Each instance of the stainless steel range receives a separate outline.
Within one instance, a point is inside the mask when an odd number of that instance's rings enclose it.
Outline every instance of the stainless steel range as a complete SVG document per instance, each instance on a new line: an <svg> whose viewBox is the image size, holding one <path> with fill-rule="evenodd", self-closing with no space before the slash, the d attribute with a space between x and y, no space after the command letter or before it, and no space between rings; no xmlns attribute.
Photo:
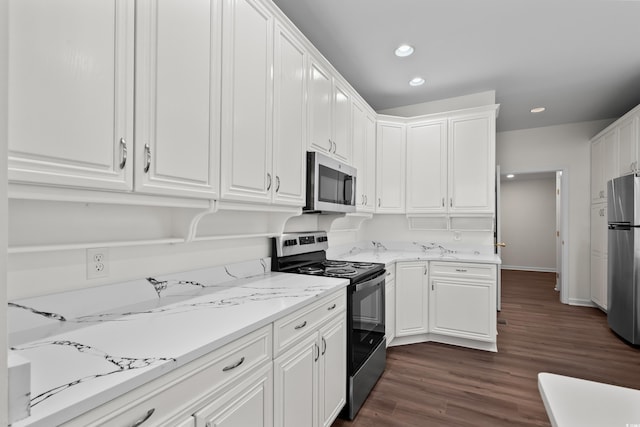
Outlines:
<svg viewBox="0 0 640 427"><path fill-rule="evenodd" d="M290 233L272 239L272 271L345 278L350 280L347 290L347 376L346 380L347 394L347 402L341 414L343 418L353 419L384 370L386 363L385 314L385 264L327 260L326 253L328 246L328 239L325 231Z"/></svg>

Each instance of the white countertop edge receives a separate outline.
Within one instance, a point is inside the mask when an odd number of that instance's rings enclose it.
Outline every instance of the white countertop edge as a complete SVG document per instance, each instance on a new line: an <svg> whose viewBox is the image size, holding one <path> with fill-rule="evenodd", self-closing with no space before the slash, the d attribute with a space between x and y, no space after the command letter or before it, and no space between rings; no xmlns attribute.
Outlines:
<svg viewBox="0 0 640 427"><path fill-rule="evenodd" d="M502 264L501 258L496 254L489 255L485 254L476 255L462 253L464 254L446 255L444 256L432 254L390 251L376 254L371 251L364 251L356 254L343 254L337 257L337 259L359 262L375 262L387 264L406 261L431 261L452 262L465 263L488 264L498 265Z"/></svg>
<svg viewBox="0 0 640 427"><path fill-rule="evenodd" d="M176 357L176 362L169 361L143 370L118 384L68 406L62 407L57 411L44 414L38 418L33 415L27 418L14 422L10 427L48 427L52 425L59 425L100 406L134 389L173 371L240 338L323 298L347 287L350 282L346 279L321 277L317 279L335 281L337 285L296 303L279 311L275 312L252 323L247 324L231 333L224 336L194 350ZM278 274L289 274L287 273L274 273ZM265 275L275 274L272 272Z"/></svg>

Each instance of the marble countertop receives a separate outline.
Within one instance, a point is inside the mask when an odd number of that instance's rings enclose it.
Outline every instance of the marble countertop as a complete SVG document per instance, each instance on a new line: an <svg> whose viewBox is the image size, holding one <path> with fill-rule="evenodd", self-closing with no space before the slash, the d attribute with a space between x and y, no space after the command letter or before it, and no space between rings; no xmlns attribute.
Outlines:
<svg viewBox="0 0 640 427"><path fill-rule="evenodd" d="M375 262L387 264L402 261L422 260L435 261L443 261L473 263L494 264L501 264L501 258L493 253L489 253L473 250L451 250L444 252L438 249L434 249L425 251L417 249L413 250L409 249L405 250L389 249L360 249L358 248L350 252L334 253L331 258L359 262Z"/></svg>
<svg viewBox="0 0 640 427"><path fill-rule="evenodd" d="M270 272L268 258L257 261L189 272L147 278L130 282L10 302L8 312L10 350L31 362L31 416L16 422L12 426L48 426L62 423L214 350L244 335L346 286L348 280Z"/></svg>
<svg viewBox="0 0 640 427"><path fill-rule="evenodd" d="M552 426L557 427L588 427L613 426L627 427L640 425L640 390L627 388L549 373L538 373L538 383L541 396Z"/></svg>

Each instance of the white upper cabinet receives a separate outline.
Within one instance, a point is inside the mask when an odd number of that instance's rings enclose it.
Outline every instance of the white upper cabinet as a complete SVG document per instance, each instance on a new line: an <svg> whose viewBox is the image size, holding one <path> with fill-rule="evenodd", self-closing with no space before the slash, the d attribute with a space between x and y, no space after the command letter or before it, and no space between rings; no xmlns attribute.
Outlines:
<svg viewBox="0 0 640 427"><path fill-rule="evenodd" d="M218 0L191 0L187 3L181 0L137 0L136 61L136 120L135 135L136 145L135 190L141 192L208 198L216 198L218 189L219 115L219 60L221 19Z"/></svg>
<svg viewBox="0 0 640 427"><path fill-rule="evenodd" d="M351 162L350 120L351 98L347 90L321 65L312 58L309 64L308 94L309 128L309 150L320 151L347 163Z"/></svg>
<svg viewBox="0 0 640 427"><path fill-rule="evenodd" d="M640 111L622 120L619 126L618 139L619 148L618 167L618 176L620 176L638 171L638 146L639 144L638 131Z"/></svg>
<svg viewBox="0 0 640 427"><path fill-rule="evenodd" d="M591 202L598 202L603 201L605 196L604 183L604 147L603 138L601 137L591 143Z"/></svg>
<svg viewBox="0 0 640 427"><path fill-rule="evenodd" d="M255 0L225 0L223 4L223 57L222 88L221 197L225 199L267 202L271 200L271 189L276 178L272 175L272 107L273 17L263 4Z"/></svg>
<svg viewBox="0 0 640 427"><path fill-rule="evenodd" d="M30 0L26 1L12 1L9 10L9 58L8 177L10 181L17 182L115 190L130 190L132 186L133 128L134 2L125 0L104 0L87 2L82 0Z"/></svg>
<svg viewBox="0 0 640 427"><path fill-rule="evenodd" d="M377 125L377 171L376 186L377 198L375 211L378 213L405 213L405 161L406 139L406 130L404 124L384 121L379 121Z"/></svg>
<svg viewBox="0 0 640 427"><path fill-rule="evenodd" d="M273 191L273 198L275 203L303 206L305 202L306 148L306 107L305 98L306 82L305 75L307 54L299 42L294 36L279 25L276 25L275 38L274 85L274 124L273 147L273 168L275 180Z"/></svg>
<svg viewBox="0 0 640 427"><path fill-rule="evenodd" d="M352 121L353 165L357 170L357 177L356 182L357 186L356 201L357 210L363 212L373 212L375 205L375 185L376 167L375 160L376 156L375 149L375 129L376 125L375 118L367 114L363 106L354 101L352 104Z"/></svg>
<svg viewBox="0 0 640 427"><path fill-rule="evenodd" d="M407 213L441 213L447 211L447 119L441 119L407 125L407 169L406 173L407 179L407 194L406 207Z"/></svg>
<svg viewBox="0 0 640 427"><path fill-rule="evenodd" d="M448 201L450 213L495 213L495 109L491 111L450 117L449 122L448 177Z"/></svg>

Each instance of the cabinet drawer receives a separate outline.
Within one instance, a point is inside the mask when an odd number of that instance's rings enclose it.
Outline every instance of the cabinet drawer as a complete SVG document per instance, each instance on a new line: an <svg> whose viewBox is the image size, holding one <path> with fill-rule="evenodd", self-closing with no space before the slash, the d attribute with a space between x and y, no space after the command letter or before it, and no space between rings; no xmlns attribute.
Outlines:
<svg viewBox="0 0 640 427"><path fill-rule="evenodd" d="M147 418L141 425L154 425L173 426L186 419L198 409L212 393L243 376L247 372L255 369L272 360L271 324L167 374L157 380L144 385L92 411L69 422L68 426L131 426Z"/></svg>
<svg viewBox="0 0 640 427"><path fill-rule="evenodd" d="M460 278L464 277L476 279L495 280L496 276L496 266L492 264L457 263L441 262L431 262L431 276L454 276Z"/></svg>
<svg viewBox="0 0 640 427"><path fill-rule="evenodd" d="M341 291L295 312L275 322L274 323L274 358L282 352L303 337L309 332L313 332L317 326L345 310L346 304L346 294L345 289Z"/></svg>

